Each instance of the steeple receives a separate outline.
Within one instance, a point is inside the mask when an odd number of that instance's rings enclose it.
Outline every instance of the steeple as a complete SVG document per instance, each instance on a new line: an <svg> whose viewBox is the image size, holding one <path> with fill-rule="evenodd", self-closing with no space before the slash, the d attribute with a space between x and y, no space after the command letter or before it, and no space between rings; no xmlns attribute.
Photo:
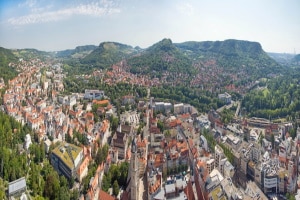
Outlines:
<svg viewBox="0 0 300 200"><path fill-rule="evenodd" d="M132 152L131 159L131 164L130 168L131 172L131 184L130 182L131 188L131 200L138 200L139 198L139 177L138 164L137 149L136 140L136 136L134 135L132 140L131 147L131 154Z"/></svg>

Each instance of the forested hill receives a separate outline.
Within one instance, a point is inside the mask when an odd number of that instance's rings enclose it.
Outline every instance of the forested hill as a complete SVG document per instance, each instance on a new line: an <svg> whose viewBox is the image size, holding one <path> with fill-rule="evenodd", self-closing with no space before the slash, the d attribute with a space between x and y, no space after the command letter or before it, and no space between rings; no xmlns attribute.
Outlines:
<svg viewBox="0 0 300 200"><path fill-rule="evenodd" d="M41 60L45 60L50 58L52 57L54 53L52 52L41 51L36 49L28 48L26 49L20 49L12 50L12 51L16 57L21 58L25 60L28 60L37 58Z"/></svg>
<svg viewBox="0 0 300 200"><path fill-rule="evenodd" d="M288 65L288 66L292 64L293 62L294 54L284 53L276 53L268 52L267 54L277 62L283 65Z"/></svg>
<svg viewBox="0 0 300 200"><path fill-rule="evenodd" d="M130 58L126 61L130 67L131 72L136 73L141 73L145 74L158 75L163 72L174 73L172 72L181 73L186 73L191 74L195 72L192 67L192 63L190 58L189 58L181 51L174 45L170 39L163 39L163 40L155 44L148 48L140 54L136 56Z"/></svg>
<svg viewBox="0 0 300 200"><path fill-rule="evenodd" d="M92 66L96 68L101 68L101 69L110 67L114 64L122 60L123 59L128 57L132 55L138 51L132 47L128 45L123 44L114 42L103 42L94 50L88 55L81 59L80 62L83 66Z"/></svg>
<svg viewBox="0 0 300 200"><path fill-rule="evenodd" d="M270 67L278 67L276 61L269 57L267 53L263 51L260 43L247 41L230 39L231 40L219 41L192 42L193 41L176 44L174 44L192 58L196 60L208 60L215 59L220 67L231 68L242 67L242 66L259 68Z"/></svg>
<svg viewBox="0 0 300 200"><path fill-rule="evenodd" d="M134 48L128 45L122 44L115 42L103 42L96 48L91 45L84 46L80 48L79 47L74 50L69 50L58 52L57 55L63 57L74 58L74 55L85 52L84 56L79 57L79 62L75 64L85 70L88 69L98 68L103 69L108 68L122 60L126 60L129 68L132 73L139 73L155 75L160 75L165 72L169 72L184 73L189 75L193 75L198 72L195 68L195 64L204 63L211 60L215 61L217 66L231 71L243 67L248 67L266 70L263 73L271 73L274 69L279 67L278 63L274 60L264 51L259 43L233 39L222 41L210 41L198 42L192 41L180 43L174 43L169 39L164 39L146 49ZM91 53L87 54L87 51L95 48ZM72 65L74 65L74 59Z"/></svg>
<svg viewBox="0 0 300 200"><path fill-rule="evenodd" d="M8 80L11 79L17 75L17 73L15 69L11 67L9 67L9 63L11 62L15 62L17 61L17 57L13 54L11 50L0 47L0 77L3 78L6 83L7 83Z"/></svg>
<svg viewBox="0 0 300 200"><path fill-rule="evenodd" d="M296 54L292 60L292 62L298 65L300 65L300 54L297 54L297 56Z"/></svg>
<svg viewBox="0 0 300 200"><path fill-rule="evenodd" d="M85 56L89 54L98 47L94 45L85 45L83 46L78 46L74 49L69 49L61 51L56 52L55 56L61 58L80 58Z"/></svg>
<svg viewBox="0 0 300 200"><path fill-rule="evenodd" d="M183 50L187 50L191 51L195 53L205 53L207 52L216 53L229 56L237 56L250 55L255 56L260 54L264 52L263 51L261 45L257 42L251 42L247 41L230 39L231 40L219 41L212 41L196 42L192 41L180 43L175 44L175 45Z"/></svg>

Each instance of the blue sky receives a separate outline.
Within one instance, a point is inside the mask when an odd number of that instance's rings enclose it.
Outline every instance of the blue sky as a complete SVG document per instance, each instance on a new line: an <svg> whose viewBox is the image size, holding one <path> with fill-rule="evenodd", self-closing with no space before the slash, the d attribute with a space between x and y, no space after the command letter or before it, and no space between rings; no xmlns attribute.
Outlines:
<svg viewBox="0 0 300 200"><path fill-rule="evenodd" d="M92 44L97 45L104 41L113 41L145 48L165 38L170 38L174 42L237 39L260 42L264 50L269 52L292 53L300 53L300 0L193 0L25 0L0 0L0 46L7 48L35 48L41 50L51 51L71 49L81 45Z"/></svg>

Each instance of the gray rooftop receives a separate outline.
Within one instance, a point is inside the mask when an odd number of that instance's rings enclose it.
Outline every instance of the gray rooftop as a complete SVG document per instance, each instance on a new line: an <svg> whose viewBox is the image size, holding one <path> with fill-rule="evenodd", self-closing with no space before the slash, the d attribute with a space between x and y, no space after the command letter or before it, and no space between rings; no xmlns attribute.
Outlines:
<svg viewBox="0 0 300 200"><path fill-rule="evenodd" d="M165 185L165 189L167 194L170 193L175 192L175 184L173 183L171 184L169 184Z"/></svg>

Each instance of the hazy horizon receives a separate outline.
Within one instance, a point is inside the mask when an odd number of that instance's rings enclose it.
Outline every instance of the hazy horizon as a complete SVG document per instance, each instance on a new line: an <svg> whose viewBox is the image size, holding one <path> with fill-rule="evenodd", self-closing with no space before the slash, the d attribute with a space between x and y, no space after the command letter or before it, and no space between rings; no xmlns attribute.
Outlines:
<svg viewBox="0 0 300 200"><path fill-rule="evenodd" d="M74 1L70 0L63 1L55 0L50 1L44 0L17 0L15 1L0 1L0 46L12 49L32 48L44 51L57 51L69 49L73 49L78 46L89 45L96 45L108 41L146 48L165 38L170 38L175 44L187 41L222 41L228 39L246 40L260 43L266 52L300 54L300 2L296 0L285 1L257 0L249 1L239 1L229 0L224 2L203 0L163 0L158 2L147 0L91 0L87 1L79 0Z"/></svg>

